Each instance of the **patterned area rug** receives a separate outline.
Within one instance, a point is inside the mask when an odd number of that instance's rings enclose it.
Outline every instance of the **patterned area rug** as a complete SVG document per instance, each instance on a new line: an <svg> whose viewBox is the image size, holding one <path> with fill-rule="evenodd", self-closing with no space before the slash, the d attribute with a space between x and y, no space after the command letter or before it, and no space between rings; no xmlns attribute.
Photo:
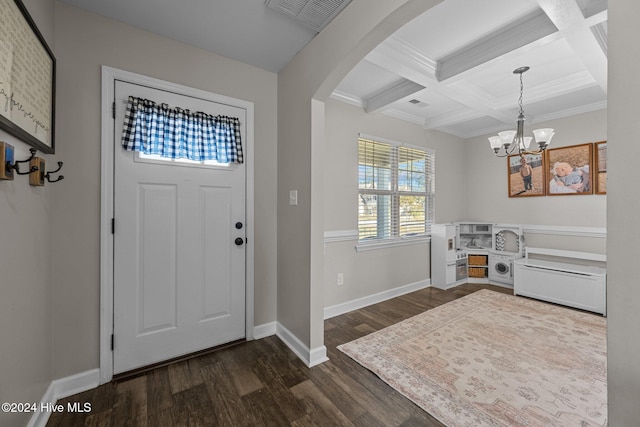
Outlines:
<svg viewBox="0 0 640 427"><path fill-rule="evenodd" d="M606 353L606 321L603 317L545 303L486 290L482 290L433 309L394 325L338 347L343 352L373 372L390 385L447 426L559 426L607 426Z"/></svg>

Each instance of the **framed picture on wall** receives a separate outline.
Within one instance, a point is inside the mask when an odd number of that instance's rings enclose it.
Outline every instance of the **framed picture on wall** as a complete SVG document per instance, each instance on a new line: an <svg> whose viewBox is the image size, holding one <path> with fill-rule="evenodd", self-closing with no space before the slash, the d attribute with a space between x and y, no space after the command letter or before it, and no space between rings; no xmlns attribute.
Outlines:
<svg viewBox="0 0 640 427"><path fill-rule="evenodd" d="M594 189L596 194L607 194L607 142L604 141L594 143Z"/></svg>
<svg viewBox="0 0 640 427"><path fill-rule="evenodd" d="M507 157L508 176L508 185L509 197L521 197L544 196L546 191L545 178L545 156L540 152L539 154L522 154L512 155Z"/></svg>
<svg viewBox="0 0 640 427"><path fill-rule="evenodd" d="M55 58L21 0L0 0L0 128L45 153L54 153L55 97Z"/></svg>
<svg viewBox="0 0 640 427"><path fill-rule="evenodd" d="M546 150L547 168L548 172L547 181L547 195L577 195L592 194L593 158L593 143L576 145L551 149Z"/></svg>

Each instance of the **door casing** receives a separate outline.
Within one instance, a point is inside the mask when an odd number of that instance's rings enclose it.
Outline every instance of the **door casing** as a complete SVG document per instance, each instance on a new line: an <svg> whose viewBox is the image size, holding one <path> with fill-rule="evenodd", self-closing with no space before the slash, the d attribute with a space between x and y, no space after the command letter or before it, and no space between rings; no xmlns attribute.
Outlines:
<svg viewBox="0 0 640 427"><path fill-rule="evenodd" d="M111 347L112 342L114 302L113 295L113 246L112 221L114 209L114 156L113 152L114 130L112 112L112 101L114 97L115 81L120 80L195 97L199 97L245 109L247 120L247 134L243 139L243 147L246 171L246 264L245 335L247 340L252 340L254 336L254 181L253 143L254 135L254 105L250 102L229 97L109 67L102 66L101 119L101 207L100 232L100 385L109 382L113 376L113 353Z"/></svg>

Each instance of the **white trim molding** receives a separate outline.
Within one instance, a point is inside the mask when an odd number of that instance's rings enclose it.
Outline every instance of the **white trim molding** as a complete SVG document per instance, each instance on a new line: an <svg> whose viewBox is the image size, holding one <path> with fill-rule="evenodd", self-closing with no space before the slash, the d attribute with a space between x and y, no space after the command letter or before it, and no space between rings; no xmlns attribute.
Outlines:
<svg viewBox="0 0 640 427"><path fill-rule="evenodd" d="M349 241L356 241L356 250L358 252L378 249L403 246L415 244L429 243L431 239L430 235L418 236L402 237L391 239L386 239L374 240L366 242L358 242L358 230L336 230L332 231L324 231L324 244Z"/></svg>
<svg viewBox="0 0 640 427"><path fill-rule="evenodd" d="M420 281L392 289L374 294L324 308L324 318L325 320L342 314L388 300L402 295L423 289L431 286L430 279Z"/></svg>
<svg viewBox="0 0 640 427"><path fill-rule="evenodd" d="M324 231L324 243L331 243L336 242L358 240L358 229L353 229L351 230L344 230Z"/></svg>
<svg viewBox="0 0 640 427"><path fill-rule="evenodd" d="M276 334L277 326L277 322L273 321L275 322L271 322L261 325L255 326L253 330L253 338L257 340L271 336Z"/></svg>
<svg viewBox="0 0 640 427"><path fill-rule="evenodd" d="M296 354L303 362L306 366L310 368L324 362L328 361L326 346L323 345L313 349L310 349L291 332L288 329L278 322L276 326L276 334L280 340Z"/></svg>
<svg viewBox="0 0 640 427"><path fill-rule="evenodd" d="M562 258L573 258L586 260L593 261L606 262L607 258L606 254L599 254L586 252L572 251L554 249L546 248L542 248L526 247L525 250L525 257L528 258L530 254L539 255L543 255Z"/></svg>
<svg viewBox="0 0 640 427"><path fill-rule="evenodd" d="M99 369L94 369L52 381L42 398L39 404L40 408L45 408L55 404L60 399L68 397L97 387L100 382L100 373ZM35 411L26 427L45 427L52 411L42 410ZM78 405L80 409L86 409L84 405L87 402L73 402L73 404ZM63 411L67 411L67 406Z"/></svg>
<svg viewBox="0 0 640 427"><path fill-rule="evenodd" d="M430 243L432 237L428 236L421 236L419 237L403 237L391 239L380 239L379 241L373 240L370 242L358 242L355 248L357 252L360 252L388 248Z"/></svg>
<svg viewBox="0 0 640 427"><path fill-rule="evenodd" d="M607 232L605 227L585 227L563 226L533 225L521 225L524 233L551 235L570 236L584 237L601 238L606 238Z"/></svg>
<svg viewBox="0 0 640 427"><path fill-rule="evenodd" d="M524 233L549 235L568 236L582 237L601 238L606 238L607 232L606 227L565 226L548 225L526 224L516 224L494 223L493 226L521 228ZM471 223L476 223L479 221L456 221L456 224ZM491 221L486 221L483 223L491 223Z"/></svg>

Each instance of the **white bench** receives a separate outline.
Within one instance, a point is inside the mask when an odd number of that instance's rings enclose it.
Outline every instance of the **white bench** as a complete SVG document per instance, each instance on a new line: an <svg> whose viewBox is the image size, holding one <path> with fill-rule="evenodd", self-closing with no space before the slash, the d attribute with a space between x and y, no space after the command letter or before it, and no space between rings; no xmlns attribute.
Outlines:
<svg viewBox="0 0 640 427"><path fill-rule="evenodd" d="M554 259L578 259L586 261L606 262L606 255L541 248L526 248L525 258L515 260L514 273L514 295L520 295L590 311L606 315L606 269L598 266L586 265L558 261ZM530 258L532 254L545 256L546 259Z"/></svg>

